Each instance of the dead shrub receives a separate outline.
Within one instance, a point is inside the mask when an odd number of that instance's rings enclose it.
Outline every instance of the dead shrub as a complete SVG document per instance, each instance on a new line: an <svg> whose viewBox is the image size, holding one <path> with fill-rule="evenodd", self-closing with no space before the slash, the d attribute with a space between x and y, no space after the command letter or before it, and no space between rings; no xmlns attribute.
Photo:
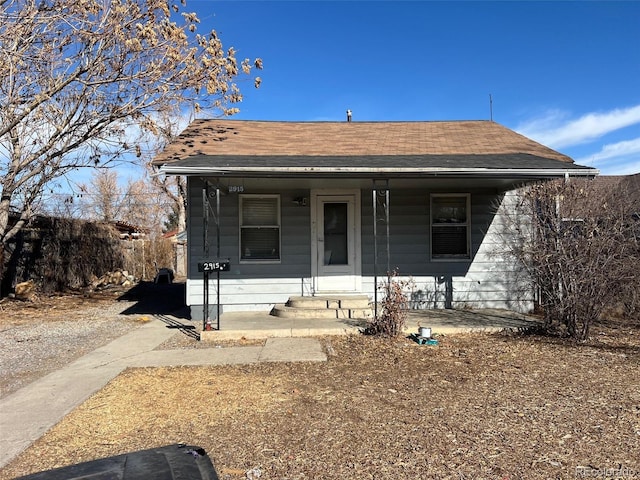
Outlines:
<svg viewBox="0 0 640 480"><path fill-rule="evenodd" d="M505 224L512 234L505 236L507 251L528 274L537 291L545 329L548 333L568 336L577 340L587 340L590 326L608 311L622 305L628 315L638 315L638 287L640 280L637 270L640 253L638 246L638 219L633 215L634 209L631 193L620 185L613 185L602 181L574 179L570 181L558 181L535 184L521 191L520 201L505 217Z"/></svg>
<svg viewBox="0 0 640 480"><path fill-rule="evenodd" d="M387 280L383 281L378 287L384 294L381 304L382 310L380 314L370 322L364 332L365 334L393 338L399 337L403 332L406 322L410 299L410 293L412 285L412 280L399 280L397 272L394 270L388 274Z"/></svg>

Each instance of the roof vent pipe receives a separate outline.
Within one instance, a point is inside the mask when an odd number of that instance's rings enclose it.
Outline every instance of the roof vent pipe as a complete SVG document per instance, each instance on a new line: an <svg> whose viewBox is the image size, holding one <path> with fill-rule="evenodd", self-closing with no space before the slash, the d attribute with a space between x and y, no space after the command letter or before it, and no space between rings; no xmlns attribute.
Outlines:
<svg viewBox="0 0 640 480"><path fill-rule="evenodd" d="M347 118L347 122L351 122L352 118L352 113L350 109L348 109L346 110Z"/></svg>

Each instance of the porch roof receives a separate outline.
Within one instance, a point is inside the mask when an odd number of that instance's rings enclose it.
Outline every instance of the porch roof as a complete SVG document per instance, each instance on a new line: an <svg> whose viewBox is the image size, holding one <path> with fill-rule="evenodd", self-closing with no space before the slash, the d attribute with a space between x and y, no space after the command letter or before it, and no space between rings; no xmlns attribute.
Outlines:
<svg viewBox="0 0 640 480"><path fill-rule="evenodd" d="M194 120L154 161L161 173L185 175L302 176L341 176L345 177L390 176L468 176L551 177L568 175L596 175L598 170L574 164L571 158L491 121L393 122L280 122L224 120Z"/></svg>

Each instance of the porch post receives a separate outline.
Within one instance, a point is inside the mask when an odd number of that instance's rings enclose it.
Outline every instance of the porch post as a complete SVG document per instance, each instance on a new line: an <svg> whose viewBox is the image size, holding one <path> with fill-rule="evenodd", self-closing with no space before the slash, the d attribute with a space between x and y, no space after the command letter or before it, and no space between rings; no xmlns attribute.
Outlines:
<svg viewBox="0 0 640 480"><path fill-rule="evenodd" d="M377 244L377 195L376 182L377 181L373 180L372 198L373 218L373 232L374 254L374 312L374 320L378 320L378 312L377 289L377 265L378 261Z"/></svg>
<svg viewBox="0 0 640 480"><path fill-rule="evenodd" d="M385 182L385 212L386 234L386 248L387 270L387 286L390 282L390 232L389 217L390 197L388 181L387 179Z"/></svg>
<svg viewBox="0 0 640 480"><path fill-rule="evenodd" d="M204 181L205 185L202 191L203 223L203 256L206 261L209 261L209 243L208 239L209 219L211 205L209 199L209 182L205 179ZM209 271L204 271L203 276L204 285L203 290L203 330L210 329L209 306ZM214 217L216 225L216 251L217 249L216 261L220 260L220 186L216 185L215 195L216 199L216 209ZM220 330L220 270L216 270L216 293L217 299L216 330Z"/></svg>
<svg viewBox="0 0 640 480"><path fill-rule="evenodd" d="M378 238L377 234L378 212L378 196L383 192L378 192L376 179L373 179L373 230L374 252L374 318L377 319L378 315L377 287L378 269ZM384 220L386 229L385 233L386 239L386 256L387 278L387 285L389 285L390 279L390 236L389 213L390 194L389 191L389 180L385 179L383 184L384 190L384 197L382 206L384 211Z"/></svg>
<svg viewBox="0 0 640 480"><path fill-rule="evenodd" d="M208 190L208 181L204 179L205 185L202 191L203 222L203 259L208 259L209 250L208 239L208 219L209 213ZM203 288L203 331L206 330L207 323L209 315L209 274L207 270L203 274L203 279L204 283Z"/></svg>
<svg viewBox="0 0 640 480"><path fill-rule="evenodd" d="M220 238L221 240L220 229L220 188L218 184L216 186L216 226L217 244L217 248L216 261L219 261L221 257ZM217 279L217 324L216 329L220 331L220 269L216 269Z"/></svg>

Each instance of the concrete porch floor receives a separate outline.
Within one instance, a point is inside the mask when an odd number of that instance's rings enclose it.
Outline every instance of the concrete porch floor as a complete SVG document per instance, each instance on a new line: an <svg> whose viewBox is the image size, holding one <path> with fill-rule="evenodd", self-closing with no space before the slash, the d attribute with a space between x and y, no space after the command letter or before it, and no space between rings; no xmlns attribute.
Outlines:
<svg viewBox="0 0 640 480"><path fill-rule="evenodd" d="M358 333L367 325L366 320L356 319L300 318L284 318L272 316L267 312L227 312L220 315L220 330L202 331L201 341L231 340L243 338L254 339L277 337L301 337ZM413 310L409 312L405 330L408 334L417 333L419 327L431 327L433 335L475 332L493 332L505 330L519 330L539 324L537 318L505 310ZM213 328L216 328L216 320L213 320Z"/></svg>

